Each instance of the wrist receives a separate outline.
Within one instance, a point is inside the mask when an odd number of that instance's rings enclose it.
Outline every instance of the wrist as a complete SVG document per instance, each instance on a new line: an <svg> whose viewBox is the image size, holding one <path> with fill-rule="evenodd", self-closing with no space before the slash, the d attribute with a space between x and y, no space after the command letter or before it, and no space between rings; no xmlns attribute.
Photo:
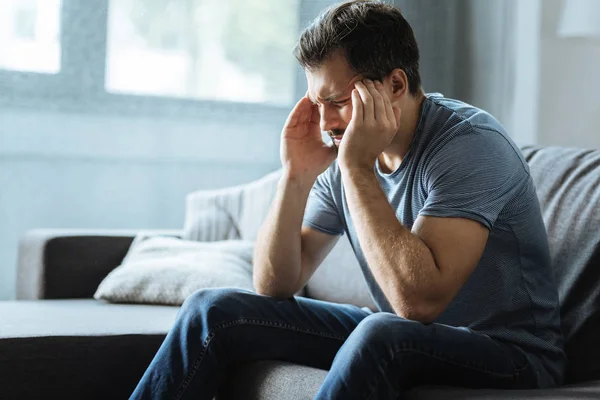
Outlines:
<svg viewBox="0 0 600 400"><path fill-rule="evenodd" d="M341 176L343 182L348 185L352 184L352 182L362 182L366 179L376 178L376 176L373 168L368 168L364 166L349 166L351 167L340 168Z"/></svg>
<svg viewBox="0 0 600 400"><path fill-rule="evenodd" d="M361 160L354 158L353 159L347 158L341 158L338 162L339 167L342 172L347 171L358 171L356 172L364 171L373 172L375 167L375 161Z"/></svg>
<svg viewBox="0 0 600 400"><path fill-rule="evenodd" d="M316 180L317 176L308 172L300 172L294 171L284 166L281 181L282 184L299 188L309 189L310 190L314 184Z"/></svg>

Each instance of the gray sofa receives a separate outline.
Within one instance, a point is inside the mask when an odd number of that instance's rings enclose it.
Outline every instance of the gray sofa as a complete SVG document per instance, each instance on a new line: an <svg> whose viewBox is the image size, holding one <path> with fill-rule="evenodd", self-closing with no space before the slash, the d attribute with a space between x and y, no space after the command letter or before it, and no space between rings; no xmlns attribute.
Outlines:
<svg viewBox="0 0 600 400"><path fill-rule="evenodd" d="M21 241L18 272L18 300L0 302L0 399L127 399L176 317L178 307L102 303L91 298L99 283L124 257L136 232L110 232L50 230L37 230L28 233ZM477 390L442 387L422 387L411 390L409 399L600 399L600 239L600 151L559 148L541 148L525 147L523 151L529 163L538 192L548 233L555 277L559 288L562 322L569 362L565 386L556 389L523 391ZM193 193L188 196L186 222L183 230L163 233L196 240L215 240L233 238L253 239L273 195L278 176L276 172L256 182L233 188ZM300 400L312 398L328 372L284 362L267 360L232 368L218 399ZM373 306L347 241L343 239L335 248L305 288L305 296L369 307Z"/></svg>

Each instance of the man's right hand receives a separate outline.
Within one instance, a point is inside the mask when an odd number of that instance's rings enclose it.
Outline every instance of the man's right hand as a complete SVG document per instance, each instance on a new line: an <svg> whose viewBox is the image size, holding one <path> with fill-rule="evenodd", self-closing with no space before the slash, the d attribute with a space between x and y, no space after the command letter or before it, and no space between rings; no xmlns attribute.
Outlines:
<svg viewBox="0 0 600 400"><path fill-rule="evenodd" d="M304 96L296 105L288 117L281 135L280 153L282 165L289 175L294 178L304 178L313 180L327 169L336 158L337 153L334 147L323 142L320 127L320 117L318 107L312 103L308 97Z"/></svg>

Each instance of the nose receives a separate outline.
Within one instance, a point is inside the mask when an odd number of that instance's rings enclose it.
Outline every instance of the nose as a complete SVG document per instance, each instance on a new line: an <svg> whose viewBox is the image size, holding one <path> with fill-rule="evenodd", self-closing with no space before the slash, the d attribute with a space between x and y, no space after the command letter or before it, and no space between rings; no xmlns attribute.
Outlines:
<svg viewBox="0 0 600 400"><path fill-rule="evenodd" d="M340 128L340 119L336 112L327 106L322 106L320 109L320 127L322 131L329 131Z"/></svg>

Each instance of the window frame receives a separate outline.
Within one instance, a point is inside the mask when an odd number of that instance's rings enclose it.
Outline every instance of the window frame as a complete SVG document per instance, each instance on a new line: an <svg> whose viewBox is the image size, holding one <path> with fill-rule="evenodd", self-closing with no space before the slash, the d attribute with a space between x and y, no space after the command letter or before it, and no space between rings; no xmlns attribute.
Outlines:
<svg viewBox="0 0 600 400"><path fill-rule="evenodd" d="M155 116L185 118L226 117L234 113L250 115L254 118L273 118L273 113L278 114L289 111L293 104L282 105L203 99L180 98L164 96L152 96L109 92L105 89L106 61L108 38L108 18L109 0L62 0L60 28L61 63L59 72L55 74L0 69L0 106L21 107L51 110L147 116ZM299 28L303 28L324 8L332 4L334 0L299 0ZM294 73L294 98L299 99L306 93L307 87L303 69L297 64Z"/></svg>

